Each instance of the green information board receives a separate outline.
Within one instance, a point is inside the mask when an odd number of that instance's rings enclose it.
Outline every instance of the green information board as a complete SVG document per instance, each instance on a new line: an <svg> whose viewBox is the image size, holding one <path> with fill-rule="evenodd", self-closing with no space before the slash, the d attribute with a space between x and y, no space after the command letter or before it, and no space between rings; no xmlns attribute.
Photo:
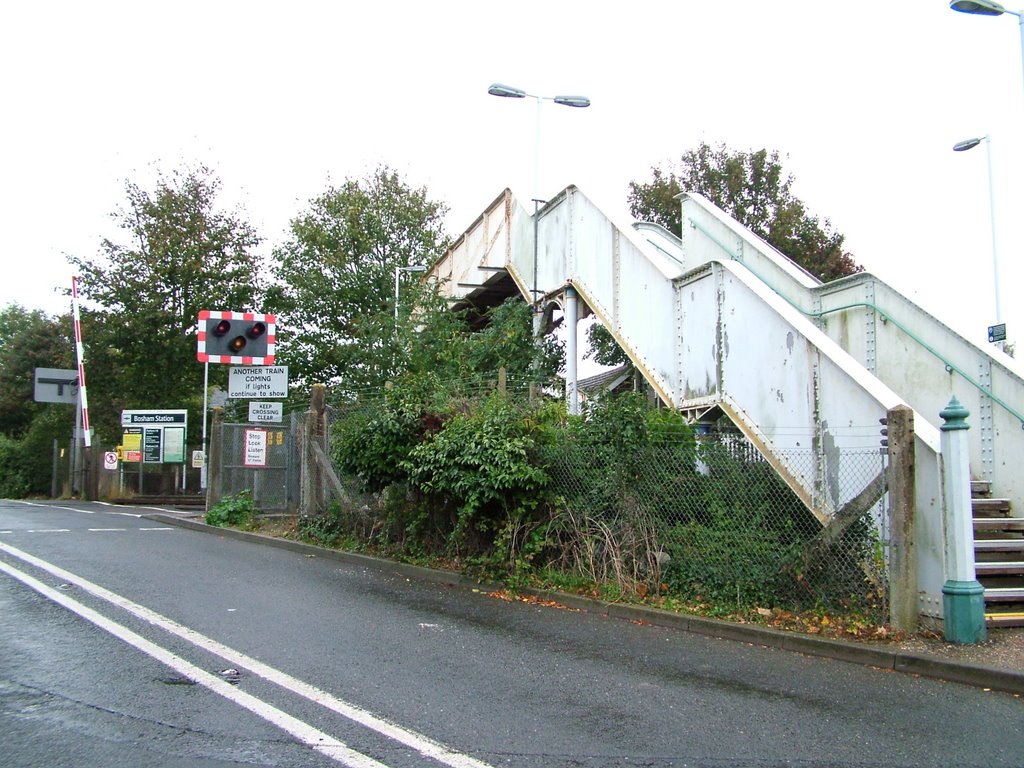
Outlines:
<svg viewBox="0 0 1024 768"><path fill-rule="evenodd" d="M167 463L183 463L185 460L185 427L163 427L163 461Z"/></svg>

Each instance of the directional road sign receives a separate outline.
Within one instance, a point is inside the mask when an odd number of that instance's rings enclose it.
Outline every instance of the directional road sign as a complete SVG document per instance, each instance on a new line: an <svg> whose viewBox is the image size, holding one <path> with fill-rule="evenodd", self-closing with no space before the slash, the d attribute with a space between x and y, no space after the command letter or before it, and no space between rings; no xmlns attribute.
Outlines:
<svg viewBox="0 0 1024 768"><path fill-rule="evenodd" d="M77 402L78 386L78 370L43 368L36 368L34 378L34 401L39 402L66 403L74 404Z"/></svg>

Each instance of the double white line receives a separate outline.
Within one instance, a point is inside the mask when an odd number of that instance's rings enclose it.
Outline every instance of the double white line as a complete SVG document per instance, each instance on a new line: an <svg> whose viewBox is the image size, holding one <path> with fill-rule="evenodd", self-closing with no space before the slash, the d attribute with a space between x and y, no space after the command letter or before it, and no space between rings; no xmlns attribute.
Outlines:
<svg viewBox="0 0 1024 768"><path fill-rule="evenodd" d="M357 706L341 700L331 694L248 656L57 566L0 541L0 551L42 570L165 631L190 643L289 691L336 713L357 724L404 745L451 768L493 768L489 764L454 750L429 738L379 717ZM207 672L70 597L66 593L52 589L28 574L0 560L0 570L109 633L161 662L186 677L261 717L327 757L352 768L389 768L384 764L352 749L337 739L240 690L224 680Z"/></svg>

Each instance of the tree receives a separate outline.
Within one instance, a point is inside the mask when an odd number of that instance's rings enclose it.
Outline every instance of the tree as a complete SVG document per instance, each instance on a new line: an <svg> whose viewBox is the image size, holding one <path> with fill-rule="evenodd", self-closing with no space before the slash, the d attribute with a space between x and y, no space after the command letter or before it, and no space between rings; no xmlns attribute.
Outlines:
<svg viewBox="0 0 1024 768"><path fill-rule="evenodd" d="M592 359L600 365L616 367L626 365L632 365L631 361L609 330L602 324L596 322L589 327L587 332L589 348L585 354L586 359Z"/></svg>
<svg viewBox="0 0 1024 768"><path fill-rule="evenodd" d="M192 424L199 416L203 368L196 360L196 328L198 314L202 309L256 311L261 262L253 251L260 241L253 227L236 214L224 212L216 206L221 183L205 166L160 175L152 192L128 180L125 185L127 204L111 216L126 236L124 243L104 238L99 258L67 257L79 271L80 294L96 307L83 308L83 335L93 425L104 435L112 438L119 428L118 412L125 408L192 408Z"/></svg>
<svg viewBox="0 0 1024 768"><path fill-rule="evenodd" d="M702 142L698 147L683 154L678 168L652 168L652 180L648 183L631 182L628 200L633 217L657 223L681 236L681 209L676 196L682 192L694 192L705 196L795 262L823 281L830 281L862 270L849 253L843 250L844 236L832 230L828 219L821 221L808 212L804 203L792 194L793 176L784 172L777 152L763 149L751 152L731 151L721 144L716 149Z"/></svg>
<svg viewBox="0 0 1024 768"><path fill-rule="evenodd" d="M429 198L426 188L413 189L394 171L383 166L361 181L349 179L310 201L308 209L291 221L289 239L274 250L275 274L280 283L273 292L271 307L280 314L281 360L289 365L292 376L306 382L342 383L349 389L378 387L398 370L394 313L395 268L432 264L448 245L442 222L447 206ZM402 273L402 326L417 295L417 281Z"/></svg>
<svg viewBox="0 0 1024 768"><path fill-rule="evenodd" d="M34 370L39 367L69 369L75 367L73 345L70 338L71 322L69 318L52 318L38 310L29 311L17 304L11 304L0 311L0 433L15 438L20 437L28 430L34 419L47 406L34 402ZM56 408L72 411L67 405L57 405Z"/></svg>
<svg viewBox="0 0 1024 768"><path fill-rule="evenodd" d="M12 498L49 493L52 467L52 446L55 439L64 445L72 433L76 408L66 404L38 403L34 401L34 372L36 368L74 369L74 349L71 339L71 321L69 317L51 317L38 310L29 311L17 304L11 304L0 311L0 497Z"/></svg>

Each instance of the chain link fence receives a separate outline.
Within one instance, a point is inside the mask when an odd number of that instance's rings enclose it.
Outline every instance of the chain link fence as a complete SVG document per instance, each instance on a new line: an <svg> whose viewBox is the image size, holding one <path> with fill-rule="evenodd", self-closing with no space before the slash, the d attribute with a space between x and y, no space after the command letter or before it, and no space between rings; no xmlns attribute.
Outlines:
<svg viewBox="0 0 1024 768"><path fill-rule="evenodd" d="M624 454L613 444L565 444L554 457L550 469L556 506L550 527L560 552L560 565L596 582L616 582L631 591L658 589L691 601L779 606L795 611L821 606L856 607L885 615L887 607L885 496L880 492L845 513L835 508L812 511L748 440L737 434L717 434L686 441L649 446ZM844 449L837 464L856 478L884 473L879 448ZM819 456L810 450L785 452L785 465L810 475Z"/></svg>

